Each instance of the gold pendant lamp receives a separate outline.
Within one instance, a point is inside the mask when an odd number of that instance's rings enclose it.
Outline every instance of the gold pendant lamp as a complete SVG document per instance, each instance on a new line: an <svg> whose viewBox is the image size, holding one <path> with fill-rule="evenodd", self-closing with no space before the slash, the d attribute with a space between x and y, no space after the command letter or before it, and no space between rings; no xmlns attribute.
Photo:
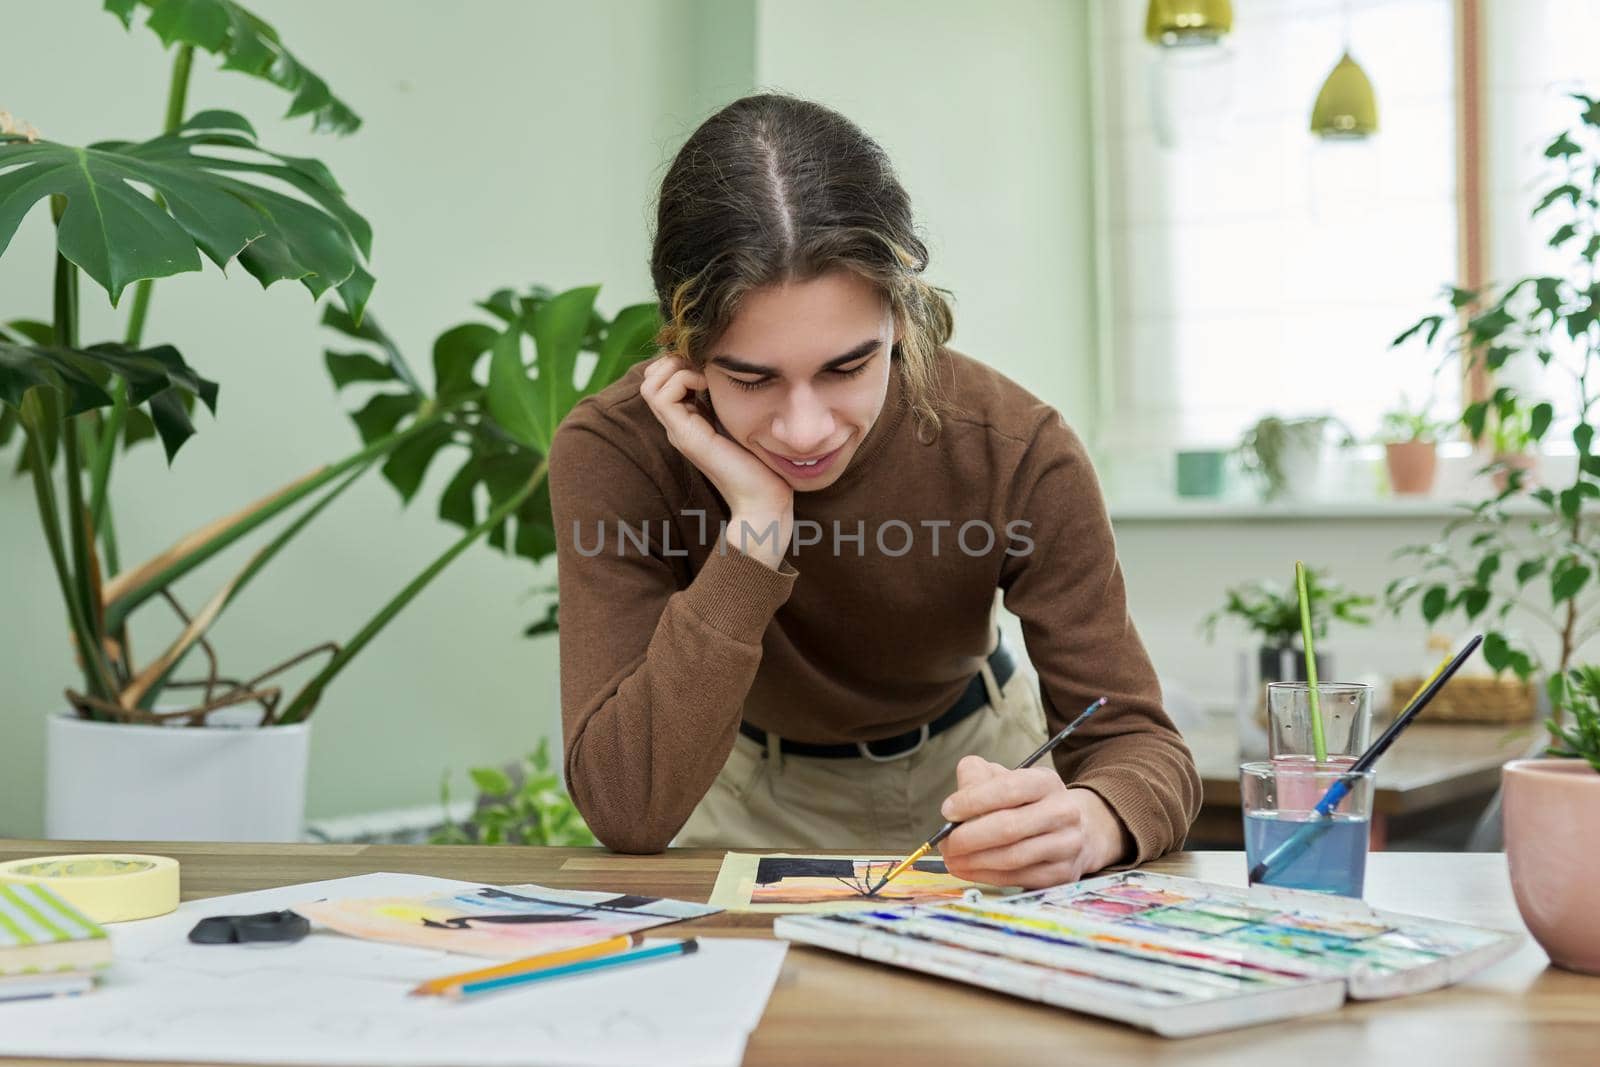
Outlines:
<svg viewBox="0 0 1600 1067"><path fill-rule="evenodd" d="M1216 44L1231 31L1233 18L1231 0L1149 0L1145 26L1145 36L1151 43L1164 47L1173 47Z"/></svg>
<svg viewBox="0 0 1600 1067"><path fill-rule="evenodd" d="M1365 139L1379 130L1376 99L1372 83L1362 68L1346 51L1325 80L1314 104L1310 124L1311 132L1324 139Z"/></svg>

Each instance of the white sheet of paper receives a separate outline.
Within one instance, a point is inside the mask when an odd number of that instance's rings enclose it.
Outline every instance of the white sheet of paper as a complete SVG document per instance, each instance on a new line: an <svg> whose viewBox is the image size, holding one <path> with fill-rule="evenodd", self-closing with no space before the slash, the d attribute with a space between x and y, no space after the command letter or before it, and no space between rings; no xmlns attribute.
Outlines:
<svg viewBox="0 0 1600 1067"><path fill-rule="evenodd" d="M783 963L784 942L702 938L697 954L454 1001L406 994L420 980L483 966L482 959L352 939L320 930L292 945L198 946L186 941L188 931L206 915L255 913L317 898L424 894L474 884L430 877L382 873L197 901L168 916L110 927L117 958L101 989L81 997L0 1005L0 1055L347 1065L392 1064L404 1067L456 1064L608 1066L618 1064L738 1064Z"/></svg>

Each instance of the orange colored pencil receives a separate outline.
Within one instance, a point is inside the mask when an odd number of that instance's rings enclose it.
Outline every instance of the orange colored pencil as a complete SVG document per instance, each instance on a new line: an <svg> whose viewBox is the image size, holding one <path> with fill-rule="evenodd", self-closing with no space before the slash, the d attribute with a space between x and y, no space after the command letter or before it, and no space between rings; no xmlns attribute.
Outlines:
<svg viewBox="0 0 1600 1067"><path fill-rule="evenodd" d="M490 980L609 955L635 947L643 942L643 934L623 935L599 942L525 958L490 967L444 976L421 983L410 991L411 995L447 995L461 985Z"/></svg>

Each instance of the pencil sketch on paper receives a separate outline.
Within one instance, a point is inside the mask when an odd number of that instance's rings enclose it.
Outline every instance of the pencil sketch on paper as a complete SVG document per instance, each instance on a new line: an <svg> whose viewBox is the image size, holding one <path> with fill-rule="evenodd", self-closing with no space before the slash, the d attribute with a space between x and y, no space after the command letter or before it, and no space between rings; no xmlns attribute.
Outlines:
<svg viewBox="0 0 1600 1067"><path fill-rule="evenodd" d="M337 932L361 938L487 957L512 959L612 938L714 913L717 907L653 897L550 889L534 885L500 887L478 886L452 893L425 897L390 897L324 900L296 905L294 911Z"/></svg>
<svg viewBox="0 0 1600 1067"><path fill-rule="evenodd" d="M935 857L920 860L878 893L869 895L869 890L899 861L899 857L833 857L778 854L758 855L729 853L725 857L709 902L729 910L767 912L825 911L889 903L900 904L957 899L975 885L949 874L942 859Z"/></svg>

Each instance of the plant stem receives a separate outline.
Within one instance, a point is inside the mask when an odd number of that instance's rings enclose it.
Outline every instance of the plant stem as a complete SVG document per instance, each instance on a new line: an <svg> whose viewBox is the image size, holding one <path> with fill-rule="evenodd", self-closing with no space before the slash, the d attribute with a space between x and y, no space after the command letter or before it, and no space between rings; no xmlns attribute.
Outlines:
<svg viewBox="0 0 1600 1067"><path fill-rule="evenodd" d="M58 425L65 488L65 517L71 552L71 565L65 570L67 593L77 620L78 639L88 643L80 648L91 693L109 701L116 696L104 663L100 624L102 614L91 589L88 514L84 506L78 417L61 414L57 396L46 398L42 411L45 418ZM54 344L64 348L77 347L77 304L76 267L57 251L55 258L53 293ZM51 517L58 515L51 499Z"/></svg>
<svg viewBox="0 0 1600 1067"><path fill-rule="evenodd" d="M366 464L358 467L301 514L271 541L254 555L244 569L234 581L222 602L222 610L233 603L265 565L314 519L366 473L375 459ZM179 668L193 645L175 659L161 675L154 680L138 700L138 707L151 711L159 698L172 674ZM196 644L204 637L203 629L195 638Z"/></svg>
<svg viewBox="0 0 1600 1067"><path fill-rule="evenodd" d="M122 625L136 608L262 524L268 522L344 473L398 447L445 416L446 411L438 411L419 419L403 430L376 441L359 451L294 483L268 505L246 516L221 531L194 544L187 543L195 534L181 541L165 554L173 556L170 562L132 587L113 597L106 605L106 625L113 630Z"/></svg>
<svg viewBox="0 0 1600 1067"><path fill-rule="evenodd" d="M461 537L375 614L368 622L299 693L280 717L282 724L303 721L315 708L324 689L385 626L467 547L501 523L535 492L544 479L548 468L548 456L541 461L525 484L511 497L490 512L484 520Z"/></svg>
<svg viewBox="0 0 1600 1067"><path fill-rule="evenodd" d="M30 452L30 468L40 520L67 612L69 625L81 653L80 658L86 686L90 691L111 693L112 689L109 677L103 672L98 650L74 590L74 582L60 525L60 514L51 480L53 472L44 443L47 428L60 422L49 390L35 390L23 401L22 422L26 446Z"/></svg>
<svg viewBox="0 0 1600 1067"><path fill-rule="evenodd" d="M107 515L107 496L114 457L127 412L126 382L118 377L113 386L113 408L103 427L93 453L91 473L91 505L95 535L103 541L109 574L118 572L115 532ZM193 59L193 45L180 45L174 58L163 122L163 133L172 133L182 125ZM154 280L146 278L136 284L124 341L129 348L137 348L141 341L151 298ZM164 198L158 193L154 200L165 208Z"/></svg>
<svg viewBox="0 0 1600 1067"><path fill-rule="evenodd" d="M113 403L111 411L104 421L91 455L91 509L94 530L98 536L107 533L107 493L113 460L124 423L128 406L126 381L118 376L112 385ZM107 555L112 574L116 572L116 565ZM111 543L115 540L113 532L110 537Z"/></svg>
<svg viewBox="0 0 1600 1067"><path fill-rule="evenodd" d="M164 132L173 132L181 126L185 109L194 49L193 44L182 44L175 55L164 122Z"/></svg>

